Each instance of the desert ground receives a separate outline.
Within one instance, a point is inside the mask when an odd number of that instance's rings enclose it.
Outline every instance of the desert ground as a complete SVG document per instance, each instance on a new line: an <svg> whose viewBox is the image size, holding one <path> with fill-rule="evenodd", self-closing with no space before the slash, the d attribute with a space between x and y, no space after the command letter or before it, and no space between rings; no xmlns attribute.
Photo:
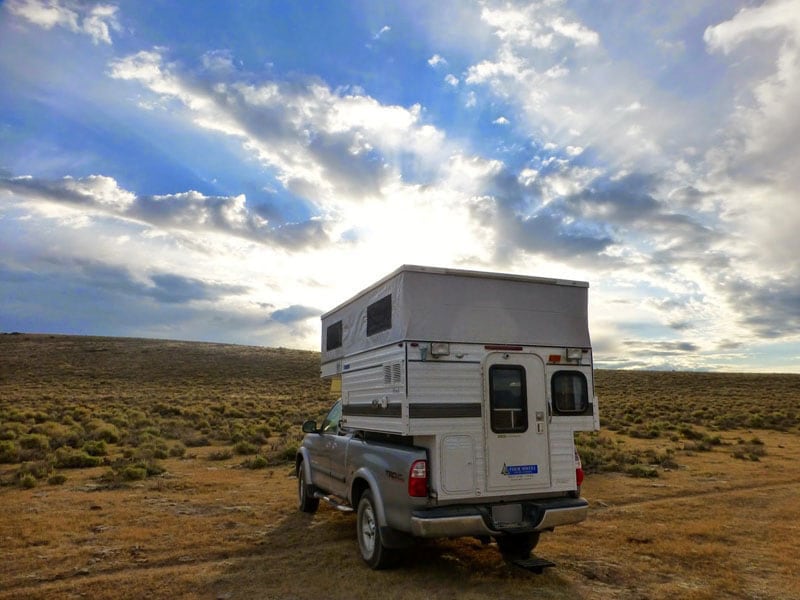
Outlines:
<svg viewBox="0 0 800 600"><path fill-rule="evenodd" d="M538 576L503 561L495 546L470 539L425 541L406 553L396 569L371 572L357 556L354 517L324 506L314 515L301 514L295 507L296 484L290 459L300 439L301 420L322 416L332 399L318 376L318 354L302 351L166 341L18 334L2 334L0 344L0 598L430 598L691 598L800 598L800 375L774 375L597 371L596 388L603 416L600 434L582 434L578 441L588 474L582 491L592 507L586 522L544 535L535 553L557 564Z"/></svg>

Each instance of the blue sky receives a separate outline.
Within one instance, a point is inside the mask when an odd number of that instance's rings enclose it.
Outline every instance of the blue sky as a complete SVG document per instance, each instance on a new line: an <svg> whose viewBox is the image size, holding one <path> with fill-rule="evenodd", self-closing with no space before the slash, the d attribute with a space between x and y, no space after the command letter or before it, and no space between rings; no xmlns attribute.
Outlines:
<svg viewBox="0 0 800 600"><path fill-rule="evenodd" d="M590 330L599 367L800 372L800 16L799 0L638 2L549 0L540 2L278 2L6 0L0 9L0 330L173 338L318 349L320 314L403 263L466 268L590 281Z"/></svg>

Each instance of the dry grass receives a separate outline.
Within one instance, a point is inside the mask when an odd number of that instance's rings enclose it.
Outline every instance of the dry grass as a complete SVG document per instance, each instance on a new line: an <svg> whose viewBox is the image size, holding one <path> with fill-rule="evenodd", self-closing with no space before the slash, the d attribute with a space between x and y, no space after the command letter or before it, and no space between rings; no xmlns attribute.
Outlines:
<svg viewBox="0 0 800 600"><path fill-rule="evenodd" d="M727 409L725 389L739 389L729 405L732 416L748 410L744 397L763 414L797 404L800 377L740 376L600 372L597 386L607 424L621 422L633 410L664 410L633 425L649 425L648 419L666 422L655 437L630 437L624 426L584 440L587 448L593 443L605 469L613 452L643 463L672 452L674 464L655 465L659 478L634 478L615 471L589 476L583 489L592 509L587 522L545 535L537 552L559 565L538 577L503 563L495 548L470 539L422 542L395 571L371 573L357 557L353 518L323 506L313 517L294 509L295 481L279 454L297 441L296 425L305 417L321 415L330 400L318 378L316 353L230 346L137 340L0 335L0 436L41 458L24 462L45 464L56 454L53 445L89 453L87 443L105 441L104 464L90 468L50 468L48 476L65 473L67 482L55 486L34 475L34 488L23 489L15 475L24 465L19 461L0 464L0 548L0 598L321 598L695 598L800 598L797 576L800 464L797 424L787 421L775 430L724 429L717 424ZM107 477L113 462L144 448L163 474L109 485ZM183 443L184 454L154 458L160 443L169 448ZM259 456L270 459L268 468L242 468L241 463ZM259 455L236 454L237 443L259 444ZM685 450L687 444L702 444L706 436L719 438L704 450ZM692 416L703 404L712 405L707 417ZM20 446L21 438L33 435L45 436L46 449L37 437ZM227 450L230 457L211 462L209 455ZM779 408L771 403L774 395L784 398ZM737 449L745 452L744 461L733 457ZM263 444L254 440L269 429Z"/></svg>

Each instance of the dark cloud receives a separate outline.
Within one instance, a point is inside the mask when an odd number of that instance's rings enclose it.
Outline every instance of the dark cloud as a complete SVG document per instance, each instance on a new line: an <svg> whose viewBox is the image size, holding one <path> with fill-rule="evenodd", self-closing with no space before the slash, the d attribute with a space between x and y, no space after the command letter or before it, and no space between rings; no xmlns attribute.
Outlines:
<svg viewBox="0 0 800 600"><path fill-rule="evenodd" d="M149 298L160 303L175 304L185 304L200 300L214 302L226 296L233 296L245 293L249 290L244 286L205 281L169 273L160 273L150 274L144 281L135 277L128 269L96 261L81 259L65 259L54 257L43 258L44 265L52 265L53 271L85 287L110 293L143 298ZM30 280L56 276L46 272L33 278L29 272L18 272L17 278L22 277ZM14 275L15 271L7 267L0 276Z"/></svg>
<svg viewBox="0 0 800 600"><path fill-rule="evenodd" d="M154 287L148 290L149 295L160 302L173 303L185 303L197 300L216 300L223 296L241 294L247 291L247 287L204 282L200 280L173 274L151 275Z"/></svg>
<svg viewBox="0 0 800 600"><path fill-rule="evenodd" d="M305 320L312 317L318 317L323 311L315 308L299 305L292 305L286 308L274 311L270 316L271 320L287 325L293 324L297 322Z"/></svg>
<svg viewBox="0 0 800 600"><path fill-rule="evenodd" d="M541 189L536 183L525 185L520 183L518 177L505 168L487 177L482 183L483 197L473 203L470 209L474 220L495 230L495 260L502 263L509 260L520 251L529 252L562 259L583 257L599 254L615 241L603 225L588 219L576 218L562 202L553 202L541 207Z"/></svg>
<svg viewBox="0 0 800 600"><path fill-rule="evenodd" d="M758 336L771 339L784 337L797 338L800 334L800 275L796 274L789 278L780 280L772 280L762 283L751 282L741 278L723 282L720 288L727 295L739 314L741 324L754 331Z"/></svg>
<svg viewBox="0 0 800 600"><path fill-rule="evenodd" d="M85 207L107 215L135 221L159 228L222 233L247 239L259 243L295 250L318 247L331 243L323 220L314 218L299 222L279 222L274 224L249 208L243 196L209 196L193 191L161 196L137 196L119 188L113 179L101 176L93 176L83 179L64 178L60 180L44 180L28 177L0 178L0 189L24 198Z"/></svg>
<svg viewBox="0 0 800 600"><path fill-rule="evenodd" d="M626 348L638 351L646 351L648 355L663 356L681 355L685 354L698 352L700 348L694 343L683 341L654 341L646 340L642 341L630 340L626 340L624 344Z"/></svg>
<svg viewBox="0 0 800 600"><path fill-rule="evenodd" d="M39 264L35 270L22 270L0 262L0 330L168 338L212 341L235 340L241 343L263 344L268 337L262 310L232 311L213 301L226 294L230 287L210 283L205 285L162 276L151 277L149 281L158 280L158 285L136 281L126 269L90 262L51 261ZM206 301L201 304L190 301L200 296ZM156 298L170 293L172 297Z"/></svg>

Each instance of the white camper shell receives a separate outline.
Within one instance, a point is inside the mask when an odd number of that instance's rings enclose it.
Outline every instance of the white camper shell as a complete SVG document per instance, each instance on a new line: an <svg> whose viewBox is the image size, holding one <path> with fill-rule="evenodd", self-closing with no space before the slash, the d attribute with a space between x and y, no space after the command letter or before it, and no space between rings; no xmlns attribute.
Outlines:
<svg viewBox="0 0 800 600"><path fill-rule="evenodd" d="M322 376L341 388L343 427L412 437L412 444L428 449L432 495L441 502L543 495L577 490L573 432L599 429L598 402L594 395L592 356L587 317L588 283L503 274L405 265L322 317Z"/></svg>

